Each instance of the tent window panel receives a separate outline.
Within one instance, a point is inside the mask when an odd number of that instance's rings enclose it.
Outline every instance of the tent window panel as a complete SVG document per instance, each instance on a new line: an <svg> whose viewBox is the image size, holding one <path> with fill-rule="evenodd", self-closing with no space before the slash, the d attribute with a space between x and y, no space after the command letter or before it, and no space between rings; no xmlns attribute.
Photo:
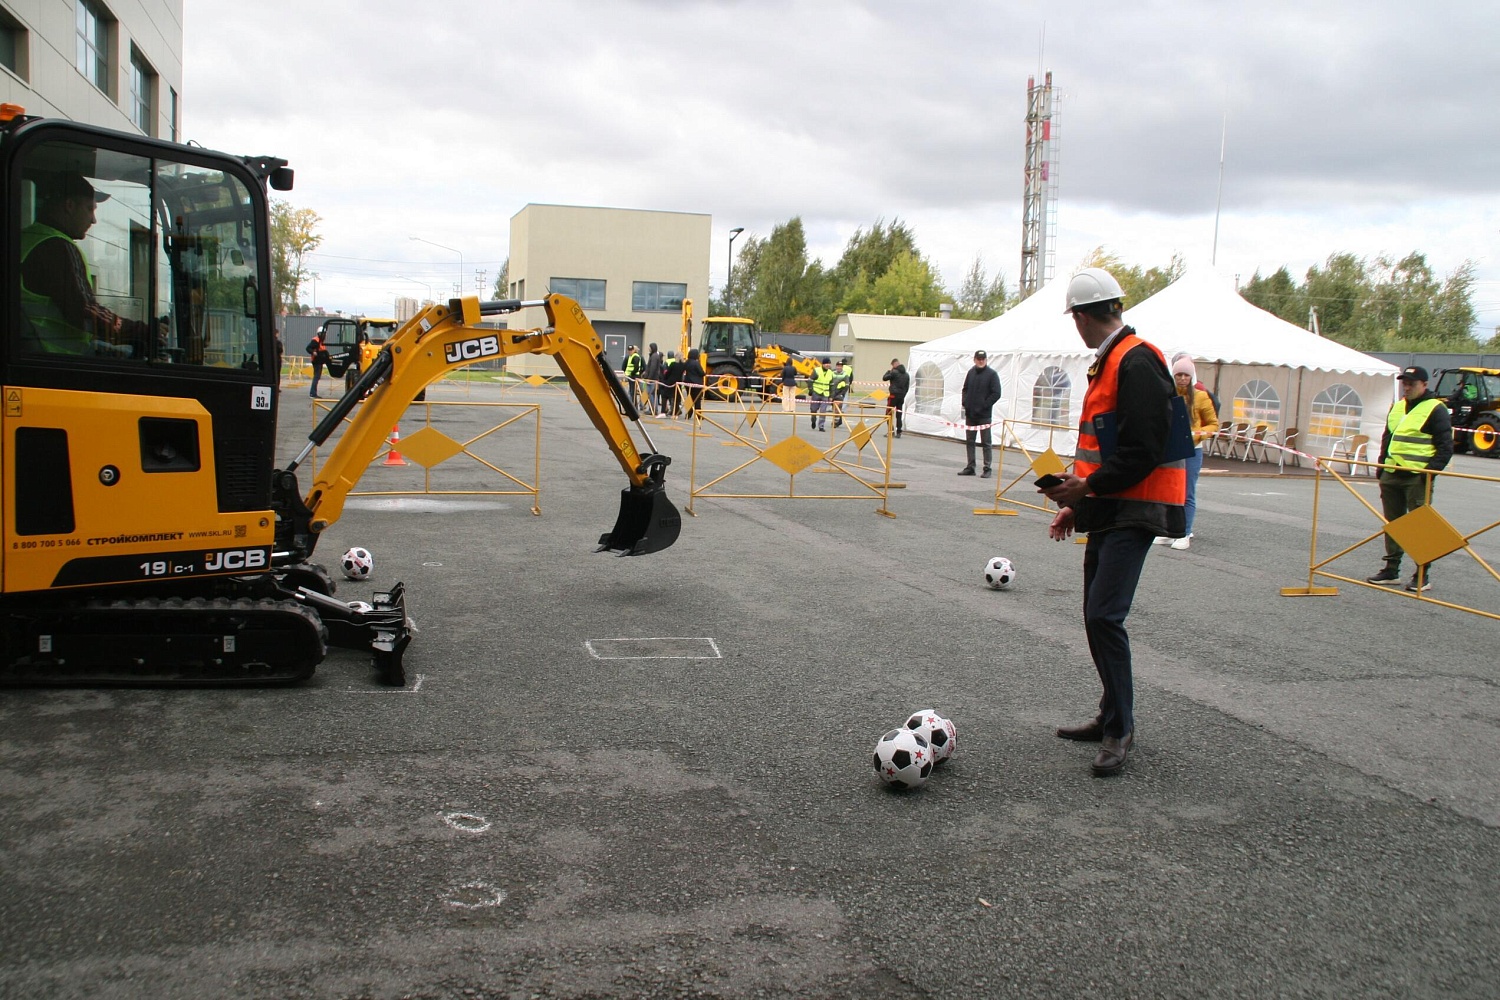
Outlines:
<svg viewBox="0 0 1500 1000"><path fill-rule="evenodd" d="M1071 380L1065 371L1055 366L1045 368L1034 384L1032 392L1032 418L1035 423L1053 425L1066 429L1070 407Z"/></svg>
<svg viewBox="0 0 1500 1000"><path fill-rule="evenodd" d="M1267 382L1259 379L1252 379L1239 387L1232 402L1232 421L1253 426L1264 424L1272 431L1280 426L1281 404L1278 392Z"/></svg>
<svg viewBox="0 0 1500 1000"><path fill-rule="evenodd" d="M1342 439L1358 433L1361 421L1363 407L1361 397L1350 385L1337 383L1319 392L1312 400L1310 412L1309 442L1314 454L1330 454L1334 445Z"/></svg>
<svg viewBox="0 0 1500 1000"><path fill-rule="evenodd" d="M944 379L940 368L934 362L926 362L919 367L913 377L911 410L916 413L936 416L940 415L944 393Z"/></svg>

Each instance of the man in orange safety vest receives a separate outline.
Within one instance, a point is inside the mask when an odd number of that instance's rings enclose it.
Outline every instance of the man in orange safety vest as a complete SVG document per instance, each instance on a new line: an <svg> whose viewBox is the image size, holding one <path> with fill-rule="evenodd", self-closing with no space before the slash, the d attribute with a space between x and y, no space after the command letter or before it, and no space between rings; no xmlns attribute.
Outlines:
<svg viewBox="0 0 1500 1000"><path fill-rule="evenodd" d="M1107 270L1089 267L1071 278L1066 307L1083 342L1097 353L1090 368L1072 474L1041 489L1060 509L1049 527L1050 538L1063 541L1076 530L1088 533L1084 556L1084 619L1090 650L1103 687L1098 716L1086 723L1056 729L1057 737L1102 744L1091 768L1096 776L1116 775L1123 767L1134 738L1132 660L1125 625L1144 562L1155 536L1185 536L1186 460L1192 441L1176 442L1172 404L1176 388L1162 353L1122 323L1123 291Z"/></svg>

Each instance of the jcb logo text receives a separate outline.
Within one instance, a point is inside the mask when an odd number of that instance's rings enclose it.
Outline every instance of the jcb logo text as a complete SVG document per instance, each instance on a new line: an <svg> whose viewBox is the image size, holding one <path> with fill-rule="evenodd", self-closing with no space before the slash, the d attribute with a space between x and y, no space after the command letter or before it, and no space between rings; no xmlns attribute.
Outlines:
<svg viewBox="0 0 1500 1000"><path fill-rule="evenodd" d="M500 345L496 336L487 336L445 345L445 358L448 363L455 363L500 355Z"/></svg>
<svg viewBox="0 0 1500 1000"><path fill-rule="evenodd" d="M266 564L267 553L260 548L250 550L225 550L205 553L205 570L210 571L233 571L263 568Z"/></svg>

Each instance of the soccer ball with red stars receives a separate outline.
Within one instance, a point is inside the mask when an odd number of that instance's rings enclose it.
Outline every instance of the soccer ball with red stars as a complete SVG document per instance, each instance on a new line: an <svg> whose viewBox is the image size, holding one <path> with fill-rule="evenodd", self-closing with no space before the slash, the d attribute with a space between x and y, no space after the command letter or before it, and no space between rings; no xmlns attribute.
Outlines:
<svg viewBox="0 0 1500 1000"><path fill-rule="evenodd" d="M918 788L925 784L935 763L931 746L924 737L913 731L902 727L887 732L877 743L873 753L873 767L884 784L907 788Z"/></svg>
<svg viewBox="0 0 1500 1000"><path fill-rule="evenodd" d="M925 709L912 713L905 723L905 727L927 740L933 752L935 764L942 764L952 756L956 748L956 728L953 722L931 709Z"/></svg>

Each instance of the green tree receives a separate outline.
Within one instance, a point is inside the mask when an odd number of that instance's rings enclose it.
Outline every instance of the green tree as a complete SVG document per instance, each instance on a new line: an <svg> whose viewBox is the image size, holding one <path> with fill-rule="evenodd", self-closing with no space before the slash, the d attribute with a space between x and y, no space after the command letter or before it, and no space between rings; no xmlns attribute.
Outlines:
<svg viewBox="0 0 1500 1000"><path fill-rule="evenodd" d="M1471 301L1474 265L1466 261L1440 282L1422 253L1414 251L1395 261L1381 255L1371 262L1347 252L1332 253L1322 265L1310 266L1301 285L1295 283L1284 266L1266 279L1257 274L1242 292L1247 300L1299 326L1309 325L1309 312L1316 312L1320 334L1362 351L1471 351L1478 346L1471 332L1476 318Z"/></svg>
<svg viewBox="0 0 1500 1000"><path fill-rule="evenodd" d="M884 275L901 253L919 254L914 235L908 226L896 218L887 226L882 219L878 219L868 230L860 228L851 236L839 261L830 274L840 290L853 284L862 271L872 282Z"/></svg>
<svg viewBox="0 0 1500 1000"><path fill-rule="evenodd" d="M977 254L956 296L955 315L959 318L987 320L999 315L1008 309L1013 302L1006 288L1005 275L998 270L993 279L988 280L981 256Z"/></svg>
<svg viewBox="0 0 1500 1000"><path fill-rule="evenodd" d="M755 248L753 286L745 297L746 313L757 321L761 329L773 332L785 330L794 317L816 317L816 310L824 308L826 276L820 262L808 263L805 234L800 217L794 217L785 223L775 226L766 242L747 240L747 251L752 243ZM742 301L736 291L734 302Z"/></svg>
<svg viewBox="0 0 1500 1000"><path fill-rule="evenodd" d="M921 315L936 315L945 293L937 276L925 260L911 251L902 251L891 263L884 273L872 283L868 311L881 314L914 316Z"/></svg>
<svg viewBox="0 0 1500 1000"><path fill-rule="evenodd" d="M305 257L320 245L323 238L316 230L322 219L313 209L295 209L285 200L271 200L271 241L273 280L279 306L284 313L298 313L302 311L299 299L300 286L311 275L305 264Z"/></svg>
<svg viewBox="0 0 1500 1000"><path fill-rule="evenodd" d="M1263 278L1258 270L1241 290L1241 295L1248 301L1262 309L1299 326L1306 322L1307 308L1300 290L1286 267L1283 266L1268 277Z"/></svg>

